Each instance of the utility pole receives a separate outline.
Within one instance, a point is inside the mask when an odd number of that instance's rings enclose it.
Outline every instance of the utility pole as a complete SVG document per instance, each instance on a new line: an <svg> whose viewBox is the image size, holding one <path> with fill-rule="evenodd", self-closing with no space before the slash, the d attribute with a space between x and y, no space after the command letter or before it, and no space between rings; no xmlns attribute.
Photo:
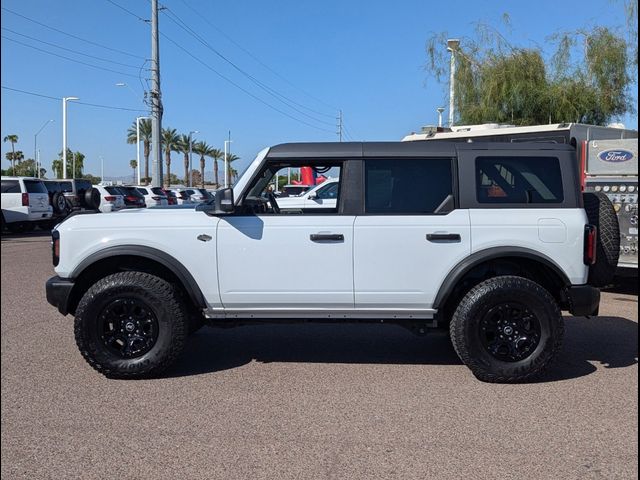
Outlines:
<svg viewBox="0 0 640 480"><path fill-rule="evenodd" d="M337 119L338 121L338 129L337 133L339 138L339 141L342 142L343 128L343 115L342 110L339 110L339 115Z"/></svg>
<svg viewBox="0 0 640 480"><path fill-rule="evenodd" d="M163 187L163 173L161 149L161 136L162 108L160 84L159 43L158 20L158 0L151 0L151 38L152 56L151 60L152 82L152 87L150 92L152 105L152 141L153 173L152 186L159 187Z"/></svg>

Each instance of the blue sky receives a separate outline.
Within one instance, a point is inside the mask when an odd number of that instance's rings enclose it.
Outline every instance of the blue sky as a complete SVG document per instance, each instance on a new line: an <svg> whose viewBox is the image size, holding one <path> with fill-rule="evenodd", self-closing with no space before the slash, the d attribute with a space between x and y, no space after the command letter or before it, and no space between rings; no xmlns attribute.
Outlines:
<svg viewBox="0 0 640 480"><path fill-rule="evenodd" d="M287 141L335 141L337 109L343 110L347 138L358 140L398 140L423 125L437 123L436 107L447 104L447 87L430 79L425 71L425 40L434 32L447 31L452 36L472 35L476 21L498 26L503 13L508 12L511 20L510 42L522 46L541 45L547 49L546 38L556 31L603 25L624 28L623 0L579 0L524 2L490 1L336 1L311 2L298 0L217 2L198 0L164 0L168 9L160 15L161 43L161 67L164 110L163 127L172 127L183 133L198 129L197 137L220 149L230 130L240 169L263 147ZM115 110L70 103L68 113L68 147L86 153L85 171L100 176L100 156L104 159L105 177L130 175L129 160L135 158L135 147L125 143L126 130L137 116L146 113L142 98L148 74L145 61L150 55L150 29L142 19L150 18L149 0L2 0L1 85L53 97L78 96L82 102L142 110ZM1 135L18 134L21 139L16 148L33 157L34 135L47 120L54 119L37 137L44 167L48 169L62 146L62 102L1 89ZM115 71L105 71L47 54L24 44ZM220 56L179 27L179 21L202 37ZM181 172L182 157L174 153L172 171ZM637 116L622 118L628 127L637 129ZM6 168L5 152L10 151L9 143L2 143L2 166ZM45 25L95 43L91 44L52 30ZM229 79L235 86L214 73L213 69ZM264 90L240 71L264 85Z"/></svg>

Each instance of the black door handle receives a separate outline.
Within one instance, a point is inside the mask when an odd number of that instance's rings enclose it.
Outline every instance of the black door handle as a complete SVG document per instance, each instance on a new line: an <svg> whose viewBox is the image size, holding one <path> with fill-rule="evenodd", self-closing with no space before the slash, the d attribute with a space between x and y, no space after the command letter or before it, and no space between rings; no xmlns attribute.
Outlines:
<svg viewBox="0 0 640 480"><path fill-rule="evenodd" d="M444 233L441 234L437 233L427 234L426 239L433 242L442 241L461 241L461 237L460 234L456 234Z"/></svg>
<svg viewBox="0 0 640 480"><path fill-rule="evenodd" d="M310 240L315 242L316 241L344 241L344 235L342 234L311 234L310 236Z"/></svg>

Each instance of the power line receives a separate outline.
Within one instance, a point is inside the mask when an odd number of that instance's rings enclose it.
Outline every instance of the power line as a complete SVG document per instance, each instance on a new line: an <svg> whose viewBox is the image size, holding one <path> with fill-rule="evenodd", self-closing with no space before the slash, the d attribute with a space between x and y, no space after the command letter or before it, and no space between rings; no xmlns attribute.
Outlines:
<svg viewBox="0 0 640 480"><path fill-rule="evenodd" d="M208 64L194 55L187 49L183 47L165 34L161 32L161 35L187 54L203 66L211 71L224 80L240 90L252 98L283 115L298 122L318 130L331 133L335 133L331 130L327 129L311 124L292 115L272 105L261 98L255 95L216 70Z"/></svg>
<svg viewBox="0 0 640 480"><path fill-rule="evenodd" d="M2 30L5 30L13 34L30 39L30 40L39 42L56 48L74 53L80 55L95 59L100 61L107 62L122 66L138 69L140 65L135 65L122 63L114 61L104 58L88 54L75 50L71 49L52 43L29 36L15 31L5 27L2 27Z"/></svg>
<svg viewBox="0 0 640 480"><path fill-rule="evenodd" d="M139 16L133 12L122 6L111 0L105 0L108 2L132 16L143 22L147 23L147 20Z"/></svg>
<svg viewBox="0 0 640 480"><path fill-rule="evenodd" d="M2 38L29 48L54 56L73 62L94 68L118 74L135 78L139 78L137 76L132 74L118 71L85 62L42 49L19 41L6 36L2 34Z"/></svg>
<svg viewBox="0 0 640 480"><path fill-rule="evenodd" d="M291 105L293 104L298 105L308 110L312 110L279 93L262 82L244 70L212 46L204 39L199 34L194 31L171 10L165 7L165 13L169 19L192 36L202 44L209 49L256 85L274 98L297 112L318 123L330 126L335 126L332 122L325 121L308 114Z"/></svg>
<svg viewBox="0 0 640 480"><path fill-rule="evenodd" d="M22 18L26 20L51 30L56 32L87 43L118 53L140 59L145 60L145 57L133 54L120 50L89 40L80 37L58 29L45 24L9 9L5 7L2 7L2 10Z"/></svg>
<svg viewBox="0 0 640 480"><path fill-rule="evenodd" d="M337 108L312 95L294 84L292 82L265 63L237 42L231 37L201 14L193 7L188 4L185 0L181 0L184 5L195 13L199 18L217 31L238 48L244 52L259 64L282 80L308 97L334 110L338 110ZM309 109L309 110L321 115L331 118L333 118L333 114L328 114Z"/></svg>
<svg viewBox="0 0 640 480"><path fill-rule="evenodd" d="M77 104L99 108L103 108L107 109L129 111L138 112L142 112L146 110L123 107L119 107L85 102L79 101L74 101L75 104ZM56 97L14 88L2 85L1 88L12 91L29 95L50 99L58 101L62 100L62 97Z"/></svg>

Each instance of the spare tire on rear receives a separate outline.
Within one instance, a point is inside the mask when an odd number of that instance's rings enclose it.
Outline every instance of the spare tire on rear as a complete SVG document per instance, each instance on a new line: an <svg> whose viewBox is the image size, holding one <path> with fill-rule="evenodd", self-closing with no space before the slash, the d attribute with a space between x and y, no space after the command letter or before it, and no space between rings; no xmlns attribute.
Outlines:
<svg viewBox="0 0 640 480"><path fill-rule="evenodd" d="M596 263L590 267L588 283L594 286L602 287L611 283L615 274L620 252L620 233L617 215L612 203L606 195L600 192L596 193L587 192L583 194L585 208L590 224L597 226L597 238Z"/></svg>
<svg viewBox="0 0 640 480"><path fill-rule="evenodd" d="M56 214L63 214L67 209L67 204L66 200L64 196L61 192L54 192L52 199L52 203L53 209Z"/></svg>
<svg viewBox="0 0 640 480"><path fill-rule="evenodd" d="M84 196L84 201L86 208L91 209L99 209L101 198L100 192L95 188L90 188L85 191Z"/></svg>

